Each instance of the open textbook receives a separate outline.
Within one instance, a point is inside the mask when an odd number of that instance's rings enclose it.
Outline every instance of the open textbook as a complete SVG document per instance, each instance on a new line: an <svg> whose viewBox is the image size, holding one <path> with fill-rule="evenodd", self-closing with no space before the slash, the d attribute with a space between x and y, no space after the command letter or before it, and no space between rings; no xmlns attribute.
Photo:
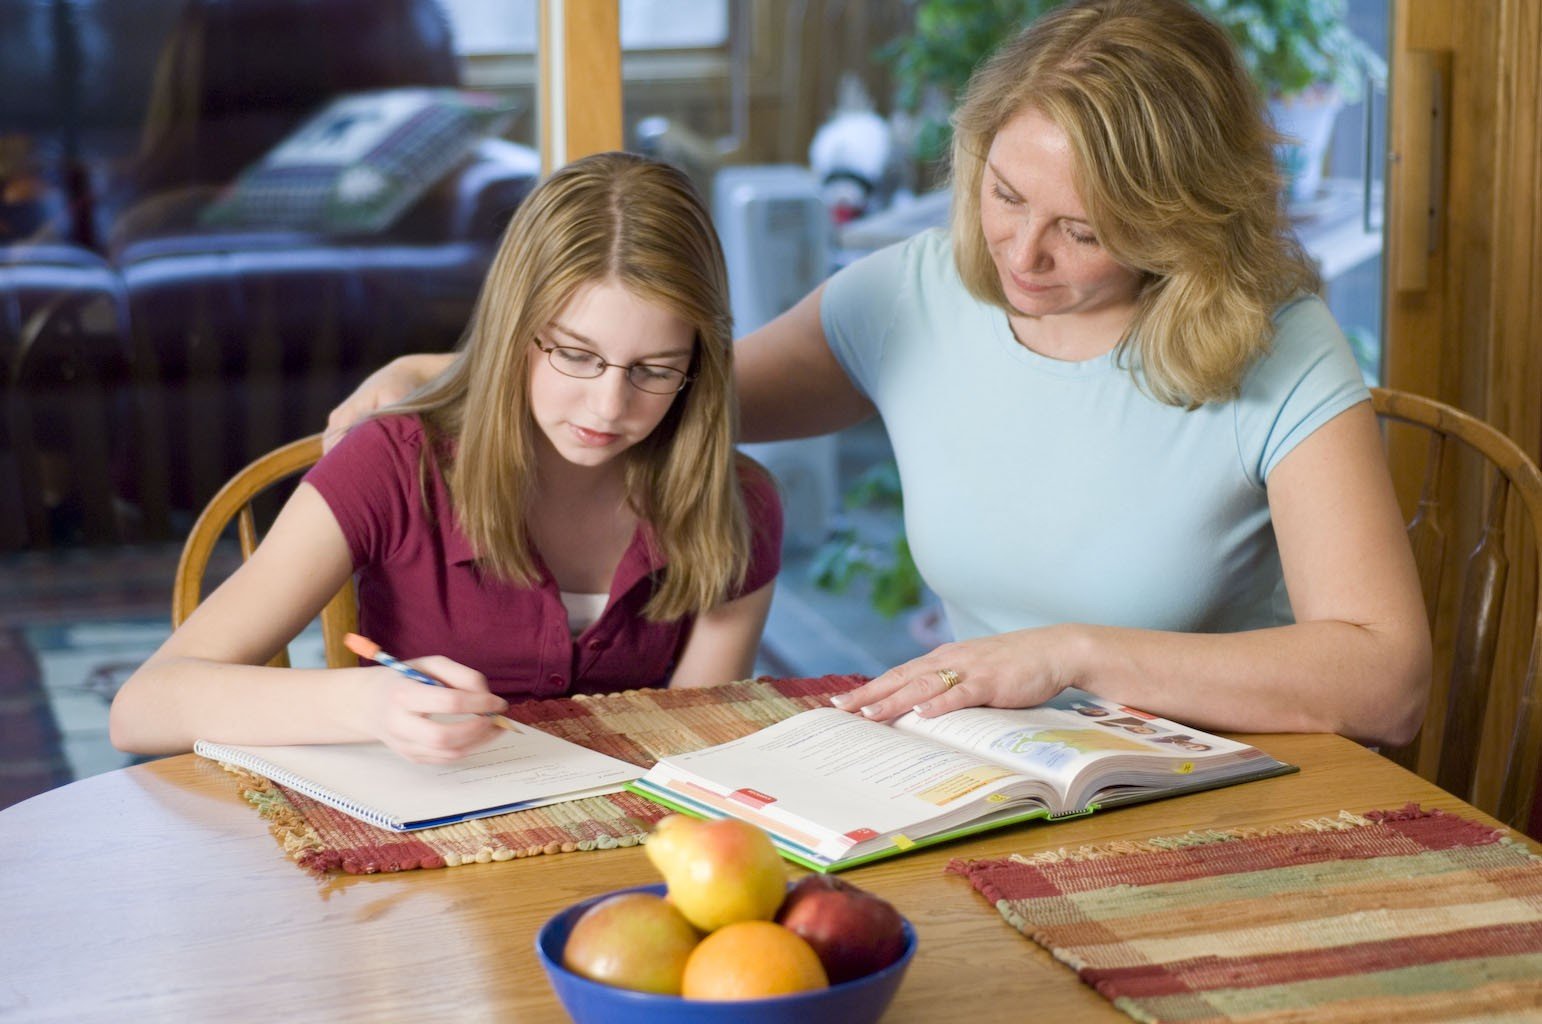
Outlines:
<svg viewBox="0 0 1542 1024"><path fill-rule="evenodd" d="M942 840L1029 819L1062 817L1295 771L1254 748L1069 689L1045 705L1024 709L966 708L927 720L911 712L887 724L829 707L809 710L738 740L663 759L627 788L689 814L739 817L765 828L785 857L818 871L838 870Z"/></svg>
<svg viewBox="0 0 1542 1024"><path fill-rule="evenodd" d="M435 765L412 763L378 742L281 746L239 746L197 741L194 753L243 768L383 829L408 831L622 790L623 784L643 774L639 767L523 725L517 732L499 731L493 739L454 763Z"/></svg>

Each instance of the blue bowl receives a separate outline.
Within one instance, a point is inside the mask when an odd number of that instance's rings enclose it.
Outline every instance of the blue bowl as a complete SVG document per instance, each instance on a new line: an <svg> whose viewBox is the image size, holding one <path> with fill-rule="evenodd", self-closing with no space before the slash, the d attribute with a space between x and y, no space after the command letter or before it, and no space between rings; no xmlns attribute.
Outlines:
<svg viewBox="0 0 1542 1024"><path fill-rule="evenodd" d="M547 921L537 934L536 950L553 988L575 1024L656 1024L661 1021L701 1024L871 1024L879 1019L891 1001L918 946L910 921L903 920L906 945L900 959L880 971L819 990L763 999L736 1001L703 1001L622 989L595 982L569 971L561 964L565 943L576 921L590 906L620 892L642 892L663 895L667 886L658 884L609 892L570 906Z"/></svg>

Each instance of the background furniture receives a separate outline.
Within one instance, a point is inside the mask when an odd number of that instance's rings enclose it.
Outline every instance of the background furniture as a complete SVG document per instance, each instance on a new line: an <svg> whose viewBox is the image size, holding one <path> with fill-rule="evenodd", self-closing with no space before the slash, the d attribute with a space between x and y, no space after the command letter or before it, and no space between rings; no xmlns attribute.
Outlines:
<svg viewBox="0 0 1542 1024"><path fill-rule="evenodd" d="M435 0L0 0L0 195L28 198L0 204L0 352L8 417L0 442L0 489L21 495L0 509L0 549L181 537L195 512L231 474L264 451L320 428L326 412L368 371L401 352L450 349L464 328L502 226L536 179L534 153L494 138L487 138L385 230L364 234L210 224L203 213L239 175L336 96L402 87L458 88L461 77L447 18ZM95 445L76 435L97 422Z"/></svg>
<svg viewBox="0 0 1542 1024"><path fill-rule="evenodd" d="M292 490L293 478L318 461L322 453L321 434L315 434L285 445L256 460L231 479L209 502L190 532L177 568L172 599L172 624L174 629L189 617L202 598L205 573L216 544L233 520L236 524L242 560L248 559L259 543L259 515L265 524L275 512L277 506ZM329 601L320 614L328 668L357 667L358 658L343 645L345 636L357 628L357 599L352 578ZM279 652L268 664L275 667L289 667L288 650ZM269 507L259 510L257 504L265 498ZM290 484L275 491L275 484Z"/></svg>
<svg viewBox="0 0 1542 1024"><path fill-rule="evenodd" d="M1535 689L1542 649L1542 601L1537 556L1542 549L1542 475L1517 444L1486 423L1445 404L1405 392L1375 388L1372 405L1383 421L1418 428L1427 455L1422 490L1408 530L1435 639L1434 685L1424 727L1412 745L1389 753L1399 762L1519 830L1542 836L1542 810L1535 808L1542 748L1542 697ZM1473 547L1448 532L1450 489L1475 473L1487 498L1481 534ZM1524 659L1524 672L1507 670Z"/></svg>
<svg viewBox="0 0 1542 1024"><path fill-rule="evenodd" d="M296 1019L426 1021L468 1018L536 1022L566 1021L533 955L534 932L557 909L602 891L659 880L640 848L540 856L513 862L317 880L291 863L229 775L211 761L183 755L82 780L0 812L0 904L7 908L0 953L8 972L0 1006L42 1021L291 1017ZM1302 773L1064 821L1002 830L853 870L844 877L892 901L915 924L921 948L884 1020L889 1024L955 1020L965 1000L973 1022L1022 1021L1027 1007L1044 1020L1127 1021L1072 972L1008 927L963 878L942 873L950 858L1002 856L1208 829L1259 827L1417 803L1484 818L1453 796L1348 740L1324 734L1239 737L1302 768Z"/></svg>

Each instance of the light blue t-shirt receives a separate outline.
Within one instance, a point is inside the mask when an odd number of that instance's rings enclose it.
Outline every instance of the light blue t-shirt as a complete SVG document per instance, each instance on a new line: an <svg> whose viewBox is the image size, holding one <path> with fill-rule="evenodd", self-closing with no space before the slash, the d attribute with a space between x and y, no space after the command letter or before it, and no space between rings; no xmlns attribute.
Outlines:
<svg viewBox="0 0 1542 1024"><path fill-rule="evenodd" d="M1278 309L1273 349L1245 374L1239 399L1186 411L1149 397L1113 353L1083 362L1057 361L1018 344L1003 311L969 296L958 275L946 232L933 230L864 258L831 278L822 295L822 323L831 351L881 415L899 463L908 541L924 580L943 600L956 637L966 638L1055 623L1074 622L1190 632L1230 632L1292 623L1264 482L1281 459L1321 424L1369 396L1344 336L1321 300L1305 296Z"/></svg>

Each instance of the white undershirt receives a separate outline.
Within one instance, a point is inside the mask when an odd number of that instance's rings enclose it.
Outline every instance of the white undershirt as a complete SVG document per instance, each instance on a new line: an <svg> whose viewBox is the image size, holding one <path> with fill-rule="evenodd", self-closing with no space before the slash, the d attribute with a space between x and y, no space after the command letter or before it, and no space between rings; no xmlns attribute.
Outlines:
<svg viewBox="0 0 1542 1024"><path fill-rule="evenodd" d="M606 593L578 593L559 591L561 600L566 610L570 632L574 636L578 635L599 619L605 608L610 596Z"/></svg>

